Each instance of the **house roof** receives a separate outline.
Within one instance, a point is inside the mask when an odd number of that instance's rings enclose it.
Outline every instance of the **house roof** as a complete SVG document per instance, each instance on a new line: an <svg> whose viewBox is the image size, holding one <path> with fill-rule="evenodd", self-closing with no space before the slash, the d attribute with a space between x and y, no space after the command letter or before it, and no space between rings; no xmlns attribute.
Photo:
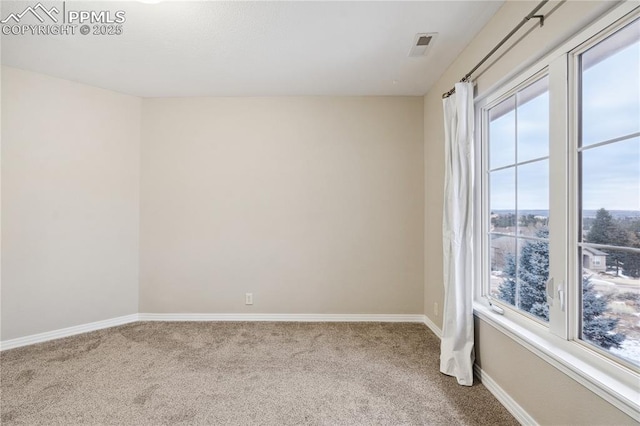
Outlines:
<svg viewBox="0 0 640 426"><path fill-rule="evenodd" d="M608 253L601 251L592 247L583 247L583 251L585 251L595 256L608 256Z"/></svg>

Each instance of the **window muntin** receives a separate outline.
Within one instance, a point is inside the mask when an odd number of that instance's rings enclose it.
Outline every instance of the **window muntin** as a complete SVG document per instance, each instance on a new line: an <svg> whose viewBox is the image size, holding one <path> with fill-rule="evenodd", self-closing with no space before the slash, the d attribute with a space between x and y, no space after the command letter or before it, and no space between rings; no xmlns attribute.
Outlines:
<svg viewBox="0 0 640 426"><path fill-rule="evenodd" d="M488 235L490 251L489 286L489 295L498 300L537 320L545 322L549 319L548 305L546 301L545 285L549 275L549 246L548 233L549 209L549 78L545 76L527 85L487 111L489 163L488 177L489 185L489 213Z"/></svg>
<svg viewBox="0 0 640 426"><path fill-rule="evenodd" d="M578 277L580 304L578 338L627 362L640 366L640 239L640 96L640 24L638 19L608 37L578 56L579 70L579 116L580 128L577 152L579 168L579 210L578 255L580 270Z"/></svg>

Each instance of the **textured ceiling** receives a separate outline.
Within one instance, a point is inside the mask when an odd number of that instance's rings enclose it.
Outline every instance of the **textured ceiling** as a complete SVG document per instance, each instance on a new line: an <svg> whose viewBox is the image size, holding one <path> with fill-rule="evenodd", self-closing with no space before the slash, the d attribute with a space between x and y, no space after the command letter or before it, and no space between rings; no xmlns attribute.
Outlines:
<svg viewBox="0 0 640 426"><path fill-rule="evenodd" d="M42 73L142 97L214 96L350 95L423 95L501 5L500 1L353 2L200 2L180 1L149 4L138 2L86 2L66 1L66 10L123 10L127 13L122 35L16 35L2 36L2 64ZM416 33L439 33L426 57L408 57ZM20 12L30 3L2 1L2 19L12 12ZM62 10L62 2L42 2L49 7L56 5ZM31 18L25 15L23 24Z"/></svg>

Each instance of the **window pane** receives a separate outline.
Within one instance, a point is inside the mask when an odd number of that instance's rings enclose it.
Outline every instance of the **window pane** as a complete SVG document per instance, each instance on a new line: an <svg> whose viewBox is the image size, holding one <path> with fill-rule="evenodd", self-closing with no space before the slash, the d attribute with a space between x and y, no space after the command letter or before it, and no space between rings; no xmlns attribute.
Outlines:
<svg viewBox="0 0 640 426"><path fill-rule="evenodd" d="M542 160L526 164L518 167L517 197L519 222L518 225L518 235L530 236L534 236L539 229L548 225L549 211L549 179L548 160Z"/></svg>
<svg viewBox="0 0 640 426"><path fill-rule="evenodd" d="M583 237L584 241L593 243L620 246L627 246L629 237L622 229L625 222L634 218L640 218L640 137L589 149L582 151L582 211Z"/></svg>
<svg viewBox="0 0 640 426"><path fill-rule="evenodd" d="M517 96L518 107L517 112L517 152L518 162L528 161L537 158L548 156L549 148L549 106L548 77L545 77L518 93Z"/></svg>
<svg viewBox="0 0 640 426"><path fill-rule="evenodd" d="M516 297L516 302L519 309L536 317L545 321L549 321L549 311L546 296L546 284L549 274L549 245L547 241L525 240L519 239L518 243L520 247L519 251L517 272L518 280L518 291ZM540 237L548 237L548 231L542 228L536 235Z"/></svg>
<svg viewBox="0 0 640 426"><path fill-rule="evenodd" d="M493 108L489 112L489 140L490 168L493 169L513 164L515 163L516 136L515 125L515 97L511 97Z"/></svg>
<svg viewBox="0 0 640 426"><path fill-rule="evenodd" d="M640 366L640 301L640 254L618 250L602 251L586 246L581 252L583 269L582 292L581 339L624 359ZM618 267L614 268L610 266L602 267L603 263L609 265L611 258L616 258Z"/></svg>
<svg viewBox="0 0 640 426"><path fill-rule="evenodd" d="M503 233L515 234L516 230L516 208L515 204L516 200L515 183L515 167L489 173L490 175L490 200L491 222L491 231Z"/></svg>
<svg viewBox="0 0 640 426"><path fill-rule="evenodd" d="M491 235L490 240L491 271L490 284L490 295L494 298L515 306L515 281L517 257L516 252L516 238L507 236Z"/></svg>
<svg viewBox="0 0 640 426"><path fill-rule="evenodd" d="M587 148L580 152L580 170L582 230L580 240L584 242L579 250L582 278L579 283L581 290L580 339L640 366L640 253L632 251L640 248L640 137L634 137L592 148L588 145L626 137L640 130L640 21L636 21L611 36L581 55L581 146ZM619 250L608 246L620 246Z"/></svg>
<svg viewBox="0 0 640 426"><path fill-rule="evenodd" d="M582 73L582 142L583 146L631 134L640 131L640 21L635 21L581 55Z"/></svg>

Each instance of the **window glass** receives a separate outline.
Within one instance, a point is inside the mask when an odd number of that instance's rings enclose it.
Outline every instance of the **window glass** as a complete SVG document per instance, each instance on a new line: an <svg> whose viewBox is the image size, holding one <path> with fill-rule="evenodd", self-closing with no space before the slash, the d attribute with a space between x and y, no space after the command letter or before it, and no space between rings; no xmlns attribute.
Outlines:
<svg viewBox="0 0 640 426"><path fill-rule="evenodd" d="M489 125L489 150L490 154L489 189L490 194L489 205L490 212L489 239L491 264L490 268L489 293L492 297L542 321L548 321L549 315L545 287L549 272L548 222L549 218L549 110L548 77L545 76L520 90L506 100L491 108L488 113Z"/></svg>
<svg viewBox="0 0 640 426"><path fill-rule="evenodd" d="M579 284L581 288L580 339L640 367L640 137L634 136L640 129L640 24L636 21L596 45L581 55L580 88L582 134L579 143L581 222L579 261L581 271Z"/></svg>
<svg viewBox="0 0 640 426"><path fill-rule="evenodd" d="M595 346L636 365L640 367L640 308L640 253L621 250L600 250L587 246L581 250L582 280L581 305L582 309L580 335L581 339Z"/></svg>
<svg viewBox="0 0 640 426"><path fill-rule="evenodd" d="M513 96L491 109L489 116L489 138L491 142L489 147L490 163L490 168L494 169L515 163L516 154L515 100Z"/></svg>
<svg viewBox="0 0 640 426"><path fill-rule="evenodd" d="M586 242L619 246L627 246L624 236L618 235L611 229L606 233L593 232L590 239L588 232L599 210L604 208L612 218L609 226L614 226L614 222L627 216L634 217L640 209L640 138L637 137L584 150L580 153L582 161L582 211L583 237Z"/></svg>
<svg viewBox="0 0 640 426"><path fill-rule="evenodd" d="M491 231L498 233L515 234L516 230L516 193L515 166L490 173L490 189Z"/></svg>
<svg viewBox="0 0 640 426"><path fill-rule="evenodd" d="M538 230L548 225L549 211L549 171L548 160L541 160L518 166L517 194L518 216L518 235L527 236L535 236Z"/></svg>
<svg viewBox="0 0 640 426"><path fill-rule="evenodd" d="M517 269L518 283L518 292L516 295L517 307L521 310L541 320L548 321L549 317L548 305L546 297L546 285L549 275L549 245L547 241L526 239L521 239L519 242L519 253ZM544 228L538 231L536 236L542 238L548 237L548 230Z"/></svg>
<svg viewBox="0 0 640 426"><path fill-rule="evenodd" d="M523 162L542 157L548 156L549 144L548 145L549 131L549 106L548 77L544 77L538 81L517 94L517 152L518 162Z"/></svg>
<svg viewBox="0 0 640 426"><path fill-rule="evenodd" d="M635 133L640 131L640 57L640 24L635 21L581 55L581 101L582 145L588 145Z"/></svg>
<svg viewBox="0 0 640 426"><path fill-rule="evenodd" d="M493 235L490 241L491 270L490 285L490 294L493 298L501 300L515 306L515 282L517 258L516 249L516 238L502 235Z"/></svg>

